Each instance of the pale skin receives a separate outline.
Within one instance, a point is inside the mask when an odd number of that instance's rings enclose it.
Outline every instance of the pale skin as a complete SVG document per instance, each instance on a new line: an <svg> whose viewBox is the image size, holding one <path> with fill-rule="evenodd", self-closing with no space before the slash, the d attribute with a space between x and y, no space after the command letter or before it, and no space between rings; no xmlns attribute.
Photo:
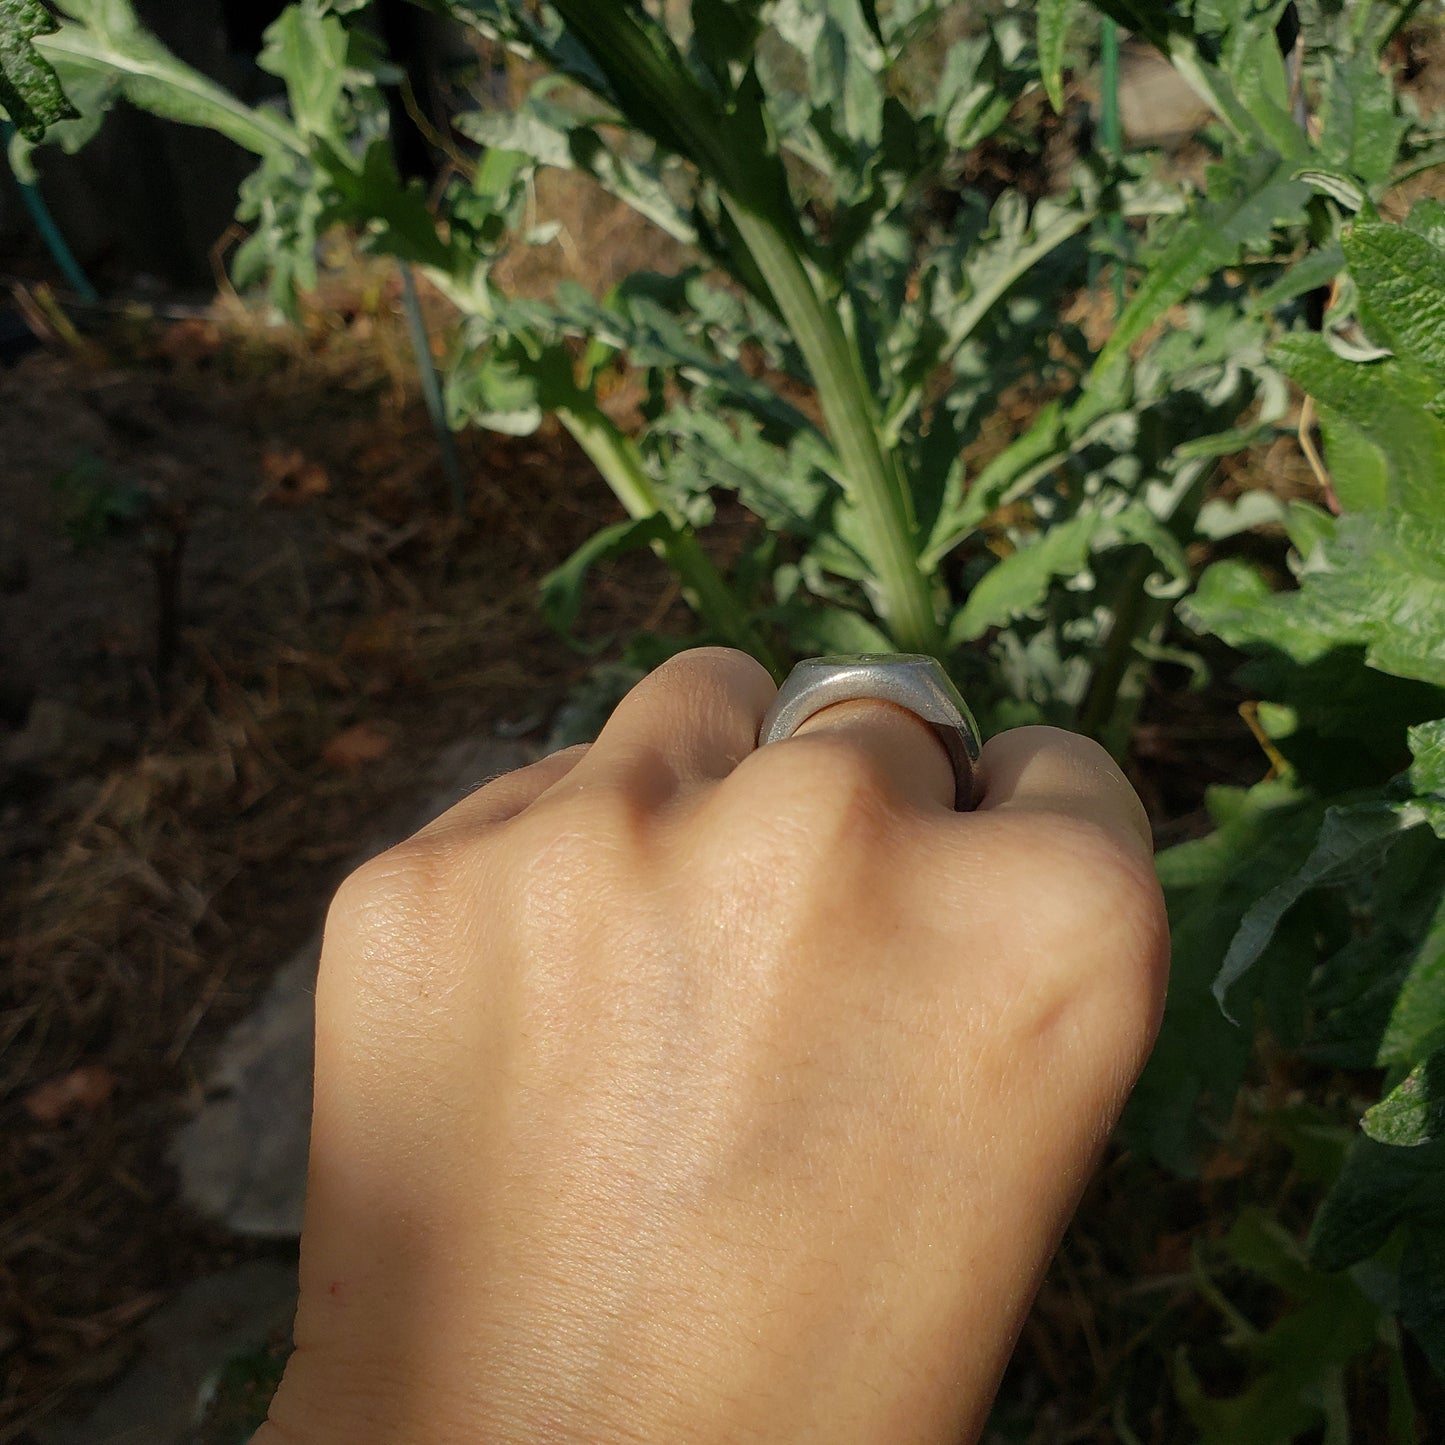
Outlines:
<svg viewBox="0 0 1445 1445"><path fill-rule="evenodd" d="M947 756L925 723L887 702L838 703L787 740L757 749L758 727L776 687L758 663L730 649L696 649L665 664L629 693L597 739L495 780L347 880L329 912L317 994L316 1100L294 1353L257 1445L426 1445L648 1442L902 1445L976 1440L1031 1299L1157 1033L1166 982L1169 937L1143 807L1102 748L1054 728L1018 728L985 745L978 810L956 814Z"/></svg>

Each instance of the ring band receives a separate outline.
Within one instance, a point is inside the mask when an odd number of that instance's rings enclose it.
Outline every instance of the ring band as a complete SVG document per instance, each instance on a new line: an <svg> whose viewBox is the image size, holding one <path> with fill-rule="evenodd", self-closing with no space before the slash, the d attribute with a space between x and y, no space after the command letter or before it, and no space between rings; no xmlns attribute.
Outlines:
<svg viewBox="0 0 1445 1445"><path fill-rule="evenodd" d="M948 754L955 776L955 810L968 811L975 805L976 767L982 746L979 731L971 711L939 662L931 656L912 654L853 654L804 659L795 665L765 716L759 733L759 746L789 738L808 718L836 703L860 699L878 699L901 706L931 726Z"/></svg>

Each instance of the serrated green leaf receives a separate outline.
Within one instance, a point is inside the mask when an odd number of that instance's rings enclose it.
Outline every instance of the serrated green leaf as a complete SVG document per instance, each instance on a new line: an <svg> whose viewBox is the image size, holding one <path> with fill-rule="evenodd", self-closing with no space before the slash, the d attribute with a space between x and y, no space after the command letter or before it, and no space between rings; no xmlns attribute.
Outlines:
<svg viewBox="0 0 1445 1445"><path fill-rule="evenodd" d="M1368 47L1361 47L1345 61L1326 55L1319 87L1321 132L1318 144L1319 154L1330 164L1360 180L1370 194L1378 195L1390 182L1400 144L1410 125L1398 108L1395 82Z"/></svg>
<svg viewBox="0 0 1445 1445"><path fill-rule="evenodd" d="M1279 0L1260 5L1252 2L1246 5L1226 4L1215 10L1222 22L1223 40L1219 65L1228 78L1235 96L1255 125L1281 155L1301 154L1308 142L1293 117L1290 101L1291 87L1284 56L1276 38L1276 29L1286 5ZM1206 3L1195 15L1196 24L1215 7Z"/></svg>
<svg viewBox="0 0 1445 1445"><path fill-rule="evenodd" d="M550 342L545 333L526 336L525 343L503 335L482 346L467 346L448 371L446 382L447 411L452 425L458 427L472 422L509 435L531 435L547 413L577 404L572 358L561 342Z"/></svg>
<svg viewBox="0 0 1445 1445"><path fill-rule="evenodd" d="M865 616L849 608L822 604L814 600L795 597L789 605L766 616L785 625L793 645L800 653L818 655L866 652L890 652L896 650L887 635Z"/></svg>
<svg viewBox="0 0 1445 1445"><path fill-rule="evenodd" d="M955 42L946 53L933 105L944 141L955 150L969 151L998 131L1026 86L1033 81L1032 68L1013 63L1000 44L1000 30L992 25L983 35L970 36Z"/></svg>
<svg viewBox="0 0 1445 1445"><path fill-rule="evenodd" d="M1085 566L1092 540L1104 521L1099 513L1090 510L1046 529L994 565L971 591L962 608L956 612L947 631L950 647L978 638L991 627L1000 626L1036 607L1044 598L1054 577L1077 575Z"/></svg>
<svg viewBox="0 0 1445 1445"><path fill-rule="evenodd" d="M403 260L448 272L454 260L452 248L442 239L419 183L404 183L397 170L394 153L389 141L379 137L366 148L358 168L349 153L338 150L322 137L314 137L316 161L332 185L319 224L322 228L343 222L357 226L370 246Z"/></svg>
<svg viewBox="0 0 1445 1445"><path fill-rule="evenodd" d="M978 327L980 321L1036 264L1087 227L1096 215L1094 208L1073 197L1040 201L1030 214L1019 194L1010 192L998 201L990 215L989 235L973 241L966 255L945 252L935 264L954 273L940 278L946 281L932 301L944 338L939 363L947 364Z"/></svg>
<svg viewBox="0 0 1445 1445"><path fill-rule="evenodd" d="M1356 429L1384 456L1388 465L1389 504L1425 517L1445 518L1445 423L1428 411L1440 388L1397 360L1389 358L1365 363L1347 361L1334 353L1323 336L1315 334L1284 337L1272 348L1271 357L1300 387Z"/></svg>
<svg viewBox="0 0 1445 1445"><path fill-rule="evenodd" d="M1253 1045L1249 1031L1236 1027L1222 1014L1210 990L1220 961L1242 917L1259 897L1298 868L1318 830L1322 808L1282 778L1245 789L1211 788L1205 802L1217 827L1208 836L1162 851L1155 859L1169 909L1172 945L1171 976L1163 1023L1155 1048L1126 1110L1122 1126L1123 1140L1178 1174L1192 1173L1209 1135L1200 1113L1206 1112L1219 1128L1229 1118Z"/></svg>
<svg viewBox="0 0 1445 1445"><path fill-rule="evenodd" d="M1183 224L1160 252L1149 257L1148 270L1095 363L1090 387L1099 399L1108 395L1127 364L1130 348L1168 309L1186 297L1198 282L1235 261L1245 244L1256 243L1278 223L1301 216L1311 187L1295 178L1296 164L1268 154L1254 159L1238 173L1218 174L1213 198ZM1079 423L1098 415L1099 400L1080 409Z"/></svg>
<svg viewBox="0 0 1445 1445"><path fill-rule="evenodd" d="M40 140L46 146L57 146L67 154L75 154L84 148L99 131L119 94L119 84L115 77L91 70L79 70L66 64L62 58L55 67L65 92L79 113L75 118L58 120L49 125ZM10 138L9 161L16 179L26 184L36 184L38 177L36 158L41 143L31 141L17 130Z"/></svg>
<svg viewBox="0 0 1445 1445"><path fill-rule="evenodd" d="M1292 499L1285 509L1284 522L1291 544L1307 571L1316 550L1335 538L1337 531L1335 516L1324 508L1298 499Z"/></svg>
<svg viewBox="0 0 1445 1445"><path fill-rule="evenodd" d="M1445 798L1445 719L1429 721L1409 729L1408 743L1414 761L1410 771L1410 783L1419 797L1434 796Z"/></svg>
<svg viewBox="0 0 1445 1445"><path fill-rule="evenodd" d="M899 388L884 420L885 435L893 444L914 415L941 367L958 365L960 354L982 324L1036 267L1085 230L1096 215L1093 207L1076 196L1042 201L1030 212L1018 193L1006 192L990 212L987 229L982 235L962 234L955 244L935 251L917 274L916 283L927 316L917 319L905 312L905 320L913 325L912 344L899 349L900 324L889 339L889 368L898 376ZM957 503L947 497L934 530L952 516ZM896 348L904 353L895 360L891 354Z"/></svg>
<svg viewBox="0 0 1445 1445"><path fill-rule="evenodd" d="M1445 388L1445 253L1421 236L1401 226L1359 222L1344 234L1343 249L1371 320L1400 359L1422 365L1432 373L1438 386ZM1445 467L1436 476L1436 486L1445 486Z"/></svg>
<svg viewBox="0 0 1445 1445"><path fill-rule="evenodd" d="M1041 76L1047 94L1056 113L1063 114L1063 91L1062 74L1070 25L1076 6L1076 0L1041 0L1036 9L1036 40Z"/></svg>
<svg viewBox="0 0 1445 1445"><path fill-rule="evenodd" d="M1267 312L1305 293L1327 286L1345 266L1343 248L1335 242L1309 252L1296 262L1275 281L1258 294L1250 309L1257 312Z"/></svg>
<svg viewBox="0 0 1445 1445"><path fill-rule="evenodd" d="M1436 1233L1445 1237L1445 1233L1445 1142L1438 1141L1411 1149L1396 1148L1360 1135L1351 1146L1343 1168L1314 1221L1309 1242L1310 1259L1322 1270L1341 1270L1377 1252L1399 1225L1417 1220L1433 1226Z"/></svg>
<svg viewBox="0 0 1445 1445"><path fill-rule="evenodd" d="M1314 397L1332 489L1340 506L1347 511L1384 510L1389 504L1392 488L1392 466L1385 454L1362 430L1320 399Z"/></svg>
<svg viewBox="0 0 1445 1445"><path fill-rule="evenodd" d="M1156 869L1165 889L1194 889L1228 880L1234 870L1247 863L1248 854L1285 813L1299 808L1308 800L1289 780L1274 779L1247 789L1216 786L1208 790L1205 804L1215 830L1200 838L1168 848L1155 857Z"/></svg>
<svg viewBox="0 0 1445 1445"><path fill-rule="evenodd" d="M602 188L684 245L699 245L699 235L690 215L676 200L662 169L657 164L645 164L606 145L592 121L547 100L540 86L517 111L478 111L457 116L453 123L459 131L488 148L488 156L502 152L521 153L541 165L566 170L579 170L591 176Z"/></svg>
<svg viewBox="0 0 1445 1445"><path fill-rule="evenodd" d="M1285 506L1272 492L1259 489L1245 492L1232 501L1213 497L1201 507L1196 524L1198 534L1211 540L1221 540L1258 527L1269 525L1277 526L1285 523L1287 514Z"/></svg>
<svg viewBox="0 0 1445 1445"><path fill-rule="evenodd" d="M1421 1058L1425 1052L1445 1043L1445 900L1443 898L1397 993L1378 1045L1375 1062L1382 1066L1410 1064Z"/></svg>
<svg viewBox="0 0 1445 1445"><path fill-rule="evenodd" d="M750 213L789 233L794 227L786 176L776 150L771 146L756 82L740 83L725 104L692 75L662 26L633 4L597 6L592 0L554 0L554 7L604 76L630 124L668 149L688 159Z"/></svg>
<svg viewBox="0 0 1445 1445"><path fill-rule="evenodd" d="M343 92L348 45L346 28L337 17L323 13L316 4L290 4L264 33L264 45L257 62L262 69L286 82L293 123L307 136L325 136L340 144L344 141L337 128L337 109Z"/></svg>
<svg viewBox="0 0 1445 1445"><path fill-rule="evenodd" d="M1114 545L1137 543L1146 546L1164 570L1145 579L1145 592L1151 597L1177 597L1186 590L1192 577L1184 548L1166 525L1157 518L1143 501L1133 501L1117 513L1109 515L1094 540L1093 550L1103 550Z"/></svg>
<svg viewBox="0 0 1445 1445"><path fill-rule="evenodd" d="M567 560L544 577L540 587L542 609L551 624L564 636L568 635L580 611L587 572L598 562L611 559L655 542L666 540L674 535L675 529L670 520L659 512L641 519L630 519L602 529L587 540Z"/></svg>
<svg viewBox="0 0 1445 1445"><path fill-rule="evenodd" d="M880 79L884 57L856 0L831 0L823 9L823 23L817 40L808 56L810 102L827 115L829 127L836 138L852 147L876 149L882 137L884 90Z"/></svg>
<svg viewBox="0 0 1445 1445"><path fill-rule="evenodd" d="M1412 1230L1407 1239L1400 1269L1400 1318L1418 1341L1438 1378L1445 1381L1445 1206L1421 1226Z"/></svg>
<svg viewBox="0 0 1445 1445"><path fill-rule="evenodd" d="M1445 1047L1415 1066L1380 1103L1367 1110L1362 1120L1362 1128L1367 1135L1378 1142L1398 1147L1415 1148L1445 1137Z"/></svg>
<svg viewBox="0 0 1445 1445"><path fill-rule="evenodd" d="M1208 630L1238 648L1274 647L1301 663L1312 663L1336 648L1363 646L1370 665L1384 672L1445 687L1445 521L1399 514L1342 515L1335 536L1320 543L1297 591L1272 593L1255 569L1231 559L1214 565L1203 574L1194 594L1180 605L1180 616L1198 630Z"/></svg>
<svg viewBox="0 0 1445 1445"><path fill-rule="evenodd" d="M37 0L0 0L0 110L8 116L22 136L33 142L40 141L48 126L62 120L76 118L79 114L66 95L53 66L37 52L32 42L39 36L53 34L59 23Z"/></svg>
<svg viewBox="0 0 1445 1445"><path fill-rule="evenodd" d="M1329 651L1330 641L1321 638L1312 623L1286 604L1295 594L1274 594L1257 568L1238 559L1226 559L1210 565L1200 577L1193 593L1179 605L1180 618L1197 631L1206 631L1239 648L1262 645L1276 647L1298 661L1309 662Z"/></svg>
<svg viewBox="0 0 1445 1445"><path fill-rule="evenodd" d="M1406 229L1423 237L1437 248L1445 248L1445 202L1427 197L1417 202L1403 223Z"/></svg>
<svg viewBox="0 0 1445 1445"><path fill-rule="evenodd" d="M1223 1009L1230 989L1255 965L1288 911L1309 892L1369 874L1380 865L1403 832L1420 824L1420 813L1389 802L1372 801L1329 808L1311 853L1294 875L1262 897L1243 918L1213 984L1213 994Z"/></svg>
<svg viewBox="0 0 1445 1445"><path fill-rule="evenodd" d="M1379 1310L1351 1276L1326 1274L1309 1268L1293 1235L1261 1208L1247 1208L1224 1240L1225 1253L1239 1266L1269 1281L1292 1302L1267 1329L1257 1329L1211 1285L1206 1288L1232 1325L1230 1343L1243 1354L1254 1378L1235 1395L1208 1397L1181 1356L1180 1396L1199 1434L1200 1445L1285 1445L1325 1423L1327 1441L1344 1443L1334 1425L1347 1418L1344 1390L1349 1367L1379 1346Z"/></svg>
<svg viewBox="0 0 1445 1445"><path fill-rule="evenodd" d="M1063 460L1064 415L1060 403L1054 400L1041 409L1023 432L973 478L966 481L961 467L950 478L933 532L919 565L931 570L950 552L967 538L991 512L1030 489L1047 471Z"/></svg>
<svg viewBox="0 0 1445 1445"><path fill-rule="evenodd" d="M743 416L730 423L714 412L689 407L674 410L659 421L652 435L668 437L678 449L667 465L670 477L688 476L683 485L690 490L706 490L717 487L735 491L749 511L764 521L773 534L806 538L815 537L838 490L827 475L823 443L814 433L799 435L786 450L764 440L759 424Z"/></svg>

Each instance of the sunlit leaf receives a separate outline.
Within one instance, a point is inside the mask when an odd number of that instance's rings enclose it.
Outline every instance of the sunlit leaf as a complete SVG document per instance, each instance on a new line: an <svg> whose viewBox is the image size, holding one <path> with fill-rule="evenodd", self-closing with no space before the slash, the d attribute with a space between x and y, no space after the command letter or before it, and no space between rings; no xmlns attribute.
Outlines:
<svg viewBox="0 0 1445 1445"><path fill-rule="evenodd" d="M1423 822L1419 809L1374 800L1329 808L1312 850L1296 873L1263 896L1244 916L1223 960L1213 986L1215 996L1224 1008L1231 988L1257 962L1286 913L1309 892L1365 876L1382 863L1403 832Z"/></svg>
<svg viewBox="0 0 1445 1445"><path fill-rule="evenodd" d="M1070 24L1076 7L1076 0L1041 0L1036 9L1037 46L1042 80L1054 110L1058 113L1063 113L1063 89L1062 74Z"/></svg>
<svg viewBox="0 0 1445 1445"><path fill-rule="evenodd" d="M32 45L36 36L52 34L58 27L55 18L36 0L0 0L0 111L6 113L23 136L37 142L52 123L79 115L65 94L53 67Z"/></svg>
<svg viewBox="0 0 1445 1445"><path fill-rule="evenodd" d="M1361 1124L1365 1133L1378 1142L1399 1147L1417 1147L1445 1137L1445 1049L1441 1049L1415 1066L1381 1102L1366 1111Z"/></svg>

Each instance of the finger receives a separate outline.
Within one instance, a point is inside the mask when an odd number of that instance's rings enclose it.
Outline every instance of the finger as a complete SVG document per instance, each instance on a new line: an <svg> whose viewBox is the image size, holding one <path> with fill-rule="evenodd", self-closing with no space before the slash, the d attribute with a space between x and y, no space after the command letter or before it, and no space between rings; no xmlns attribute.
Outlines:
<svg viewBox="0 0 1445 1445"><path fill-rule="evenodd" d="M805 720L789 737L769 746L817 746L821 742L854 750L882 772L892 793L921 808L954 810L957 786L949 755L931 725L906 708L881 699L863 698L832 704Z"/></svg>
<svg viewBox="0 0 1445 1445"><path fill-rule="evenodd" d="M532 763L487 781L420 830L414 837L431 841L462 833L471 833L506 822L519 814L544 793L571 773L586 755L591 745L583 743L550 754Z"/></svg>
<svg viewBox="0 0 1445 1445"><path fill-rule="evenodd" d="M1032 726L1013 729L991 738L983 749L979 765L981 796L977 811L1056 813L1076 817L1103 827L1125 847L1153 858L1153 839L1148 817L1136 793L1107 751L1091 739L1053 727Z"/></svg>
<svg viewBox="0 0 1445 1445"><path fill-rule="evenodd" d="M721 780L755 749L761 721L778 690L767 670L748 654L730 648L712 647L689 650L674 656L637 684L619 703L588 754L569 779L570 785L587 786L603 783L646 784L648 795L658 800L681 785Z"/></svg>

